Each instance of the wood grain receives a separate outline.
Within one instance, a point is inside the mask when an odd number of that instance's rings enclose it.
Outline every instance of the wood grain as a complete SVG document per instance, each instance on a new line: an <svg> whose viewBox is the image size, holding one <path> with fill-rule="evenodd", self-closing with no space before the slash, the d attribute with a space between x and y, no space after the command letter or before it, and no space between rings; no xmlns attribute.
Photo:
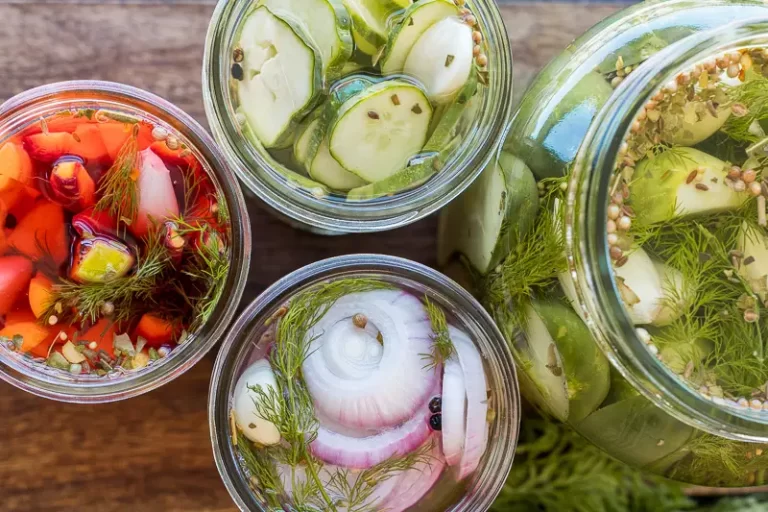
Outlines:
<svg viewBox="0 0 768 512"><path fill-rule="evenodd" d="M4 512L57 511L93 507L101 512L144 511L226 511L234 509L214 467L208 433L206 408L208 385L213 358L211 354L190 372L160 390L127 402L102 406L71 406L38 399L0 383L0 510ZM74 79L101 79L122 82L150 90L172 101L204 123L199 79L204 36L212 9L211 5L38 5L28 2L17 5L0 5L0 101L34 86L56 81ZM251 213L254 236L253 261L248 290L250 298L287 273L316 260L335 255L357 252L383 252L433 265L435 249L435 218L386 234L326 238L294 230L261 211L252 199ZM503 12L515 56L516 98L537 71L582 31L619 8L609 5L580 6L546 3L503 7Z"/></svg>

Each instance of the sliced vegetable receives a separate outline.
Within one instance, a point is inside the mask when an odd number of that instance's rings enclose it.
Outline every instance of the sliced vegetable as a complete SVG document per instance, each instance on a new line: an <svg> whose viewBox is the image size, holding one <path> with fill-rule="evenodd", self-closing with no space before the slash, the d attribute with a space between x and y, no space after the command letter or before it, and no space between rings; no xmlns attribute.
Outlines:
<svg viewBox="0 0 768 512"><path fill-rule="evenodd" d="M53 133L41 133L28 136L24 138L24 146L29 152L30 156L36 160L48 163L52 163L65 155L70 153L70 149L75 143L71 133L61 132Z"/></svg>
<svg viewBox="0 0 768 512"><path fill-rule="evenodd" d="M130 226L131 233L139 237L146 236L153 223L159 225L168 219L177 217L179 213L179 206L172 180L168 169L163 162L150 148L140 153L141 166L137 183L139 195L139 203L138 214Z"/></svg>
<svg viewBox="0 0 768 512"><path fill-rule="evenodd" d="M472 474L477 468L486 449L488 440L488 393L487 395L488 385L481 355L471 339L463 332L449 325L450 336L463 374L466 396L466 419L463 451L460 459L458 471L458 479L462 480Z"/></svg>
<svg viewBox="0 0 768 512"><path fill-rule="evenodd" d="M448 0L426 0L411 5L403 15L402 19L389 34L388 42L384 51L383 56L379 63L382 73L389 74L402 72L409 54L420 36L436 23L446 18L459 15L459 9L456 4Z"/></svg>
<svg viewBox="0 0 768 512"><path fill-rule="evenodd" d="M259 398L258 390L270 397L274 393L279 393L275 377L269 362L265 360L259 360L249 366L237 381L234 391L234 411L235 419L239 428L247 438L262 445L273 445L280 442L281 436L276 426L262 417L256 409L256 403L262 403Z"/></svg>
<svg viewBox="0 0 768 512"><path fill-rule="evenodd" d="M660 222L676 217L736 209L744 202L747 196L733 189L732 182L726 179L727 167L725 162L693 148L675 147L651 158L645 158L637 164L632 183L633 206L639 220L644 223ZM690 173L703 169L699 175Z"/></svg>
<svg viewBox="0 0 768 512"><path fill-rule="evenodd" d="M8 247L5 225L8 214L8 209L4 201L0 198L0 256L4 255Z"/></svg>
<svg viewBox="0 0 768 512"><path fill-rule="evenodd" d="M703 101L690 101L681 106L681 111L665 109L662 115L664 129L661 134L663 140L670 144L682 146L692 146L702 142L716 133L727 121L731 113L730 105L721 105L713 110Z"/></svg>
<svg viewBox="0 0 768 512"><path fill-rule="evenodd" d="M121 148L125 145L132 133L132 124L119 123L115 122L109 122L107 123L101 123L97 125L104 145L106 149L110 161L116 160ZM152 135L152 126L142 122L138 123L137 144L139 151L143 151L152 145L156 141Z"/></svg>
<svg viewBox="0 0 768 512"><path fill-rule="evenodd" d="M430 98L437 102L446 102L451 100L467 81L474 65L472 27L456 17L449 17L432 25L420 36L409 52L403 68L405 74L415 77L423 84Z"/></svg>
<svg viewBox="0 0 768 512"><path fill-rule="evenodd" d="M84 159L88 162L110 162L109 153L105 144L98 126L94 124L80 124L75 129L72 135L73 140L69 148L68 152Z"/></svg>
<svg viewBox="0 0 768 512"><path fill-rule="evenodd" d="M18 349L22 352L29 352L42 343L49 337L50 333L48 328L39 324L33 315L26 312L7 315L5 326L0 331L0 337L12 339L18 336L22 338L22 343Z"/></svg>
<svg viewBox="0 0 768 512"><path fill-rule="evenodd" d="M294 160L306 169L311 162L310 158L314 158L314 154L311 153L311 147L315 148L315 154L320 142L324 138L324 133L321 127L321 120L319 115L315 115L301 130L294 143ZM320 113L320 108L316 112Z"/></svg>
<svg viewBox="0 0 768 512"><path fill-rule="evenodd" d="M316 45L319 50L322 62L322 70L326 80L339 74L340 70L353 54L353 41L350 30L351 22L350 16L340 0L262 0L262 4L269 8L274 14L287 18L295 18Z"/></svg>
<svg viewBox="0 0 768 512"><path fill-rule="evenodd" d="M436 370L425 366L423 355L430 353L432 328L423 305L415 296L399 291L381 290L346 295L333 304L307 336L312 340L310 353L302 367L305 380L314 400L316 409L331 420L343 426L359 429L366 428L379 429L396 426L413 417L429 396L438 377Z"/></svg>
<svg viewBox="0 0 768 512"><path fill-rule="evenodd" d="M442 445L446 463L451 466L456 466L460 464L464 448L466 428L466 410L467 394L463 371L456 356L446 360L444 368L442 394L442 432Z"/></svg>
<svg viewBox="0 0 768 512"><path fill-rule="evenodd" d="M483 275L494 268L506 257L517 242L532 227L538 208L538 190L532 173L522 161L507 153L501 153L498 159L492 162L463 194L444 209L440 216L438 238L438 265L445 265L455 253L463 254L474 270Z"/></svg>
<svg viewBox="0 0 768 512"><path fill-rule="evenodd" d="M137 261L133 252L126 244L115 238L103 236L79 238L74 246L72 262L69 275L72 280L81 283L104 283L127 275Z"/></svg>
<svg viewBox="0 0 768 512"><path fill-rule="evenodd" d="M60 265L69 258L69 241L62 208L57 204L49 202L43 202L34 207L27 215L23 217L8 238L8 245L34 261L50 257L56 265Z"/></svg>
<svg viewBox="0 0 768 512"><path fill-rule="evenodd" d="M67 341L62 348L61 351L62 354L67 361L72 364L78 364L86 361L86 357L82 353L78 351L76 347L71 341Z"/></svg>
<svg viewBox="0 0 768 512"><path fill-rule="evenodd" d="M345 191L366 185L366 181L355 174L348 171L337 162L330 153L327 143L324 139L320 144L309 168L310 177L336 190Z"/></svg>
<svg viewBox="0 0 768 512"><path fill-rule="evenodd" d="M762 231L752 227L745 222L742 226L737 248L745 255L742 263L738 268L739 274L746 279L751 289L765 301L768 297L768 284L765 276L768 275L768 239Z"/></svg>
<svg viewBox="0 0 768 512"><path fill-rule="evenodd" d="M373 56L386 44L387 38L387 31L386 22L388 14L381 5L377 5L376 0L342 0L343 3L350 15L352 21L354 42L358 50L366 54Z"/></svg>
<svg viewBox="0 0 768 512"><path fill-rule="evenodd" d="M72 225L76 233L82 237L90 237L101 234L115 236L118 224L116 219L110 215L108 211L97 211L93 208L89 208L73 216Z"/></svg>
<svg viewBox="0 0 768 512"><path fill-rule="evenodd" d="M338 112L329 132L329 152L344 168L370 182L382 180L405 168L409 160L423 148L432 114L432 106L420 88L400 80L388 80L375 85L346 101Z"/></svg>
<svg viewBox="0 0 768 512"><path fill-rule="evenodd" d="M36 318L41 318L51 305L53 282L43 274L39 272L30 280L28 294L30 307L32 312Z"/></svg>
<svg viewBox="0 0 768 512"><path fill-rule="evenodd" d="M436 444L435 448L431 454L428 461L420 462L403 474L400 478L400 484L391 497L386 500L386 510L389 512L404 512L419 502L433 487L445 469L445 461Z"/></svg>
<svg viewBox="0 0 768 512"><path fill-rule="evenodd" d="M579 317L568 306L555 302L549 303L537 302L527 308L525 335L515 340L523 372L521 377L522 389L549 414L561 421L578 421L596 409L607 395L610 383L609 364L597 347L588 330Z"/></svg>
<svg viewBox="0 0 768 512"><path fill-rule="evenodd" d="M27 258L20 256L6 256L0 258L0 316L8 313L15 302L27 289L33 273L33 265Z"/></svg>
<svg viewBox="0 0 768 512"><path fill-rule="evenodd" d="M77 330L76 326L68 325L60 326L56 326L48 329L48 337L29 351L32 356L40 358L47 359L55 346L65 343L66 340L73 339Z"/></svg>
<svg viewBox="0 0 768 512"><path fill-rule="evenodd" d="M677 420L654 405L641 395L608 406L595 412L582 421L575 425L576 430L588 439L626 463L635 466L642 467L662 459L682 447L692 437L693 429Z"/></svg>
<svg viewBox="0 0 768 512"><path fill-rule="evenodd" d="M31 159L25 150L20 145L10 142L6 142L0 149L0 198L8 209L12 209L19 199L23 188L31 181L33 169Z"/></svg>
<svg viewBox="0 0 768 512"><path fill-rule="evenodd" d="M96 201L96 188L94 182L80 159L68 159L59 161L52 170L49 180L53 198L63 206L75 211L79 211L93 206Z"/></svg>
<svg viewBox="0 0 768 512"><path fill-rule="evenodd" d="M116 328L113 322L108 319L101 319L90 328L83 333L79 340L90 342L96 342L97 346L95 352L103 351L111 357L114 357L114 341L116 332Z"/></svg>
<svg viewBox="0 0 768 512"><path fill-rule="evenodd" d="M319 53L300 27L288 19L275 15L266 7L260 6L248 15L241 32L239 44L244 53L243 67L243 79L238 81L237 87L241 110L257 138L268 148L283 146L292 131L294 121L309 110L322 87L321 59Z"/></svg>
<svg viewBox="0 0 768 512"><path fill-rule="evenodd" d="M136 337L143 337L146 341L146 346L156 348L173 341L178 333L178 328L172 322L146 312L141 318L136 328L135 333Z"/></svg>

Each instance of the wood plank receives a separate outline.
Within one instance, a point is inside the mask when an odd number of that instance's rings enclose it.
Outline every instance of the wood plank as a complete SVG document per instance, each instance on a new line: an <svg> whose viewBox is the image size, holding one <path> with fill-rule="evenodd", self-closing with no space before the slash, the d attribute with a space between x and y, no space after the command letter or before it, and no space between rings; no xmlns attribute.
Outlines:
<svg viewBox="0 0 768 512"><path fill-rule="evenodd" d="M207 357L190 372L161 389L128 402L99 406L72 406L39 399L0 383L0 428L5 440L0 451L1 511L6 512L71 510L79 506L97 506L100 511L228 511L234 509L213 465L207 423L207 393L213 355ZM76 79L101 79L122 82L150 90L172 101L204 123L200 84L203 38L213 6L209 5L36 5L28 1L9 5L0 3L0 19L4 20L0 37L0 101L34 86L57 81ZM389 233L363 236L322 237L294 230L260 210L255 199L250 197L254 241L252 270L247 294L252 297L283 275L318 259L346 253L381 252L409 258L434 265L435 241L435 218ZM517 4L502 8L515 55L516 98L538 69L588 27L619 8L603 4L580 8L569 4Z"/></svg>

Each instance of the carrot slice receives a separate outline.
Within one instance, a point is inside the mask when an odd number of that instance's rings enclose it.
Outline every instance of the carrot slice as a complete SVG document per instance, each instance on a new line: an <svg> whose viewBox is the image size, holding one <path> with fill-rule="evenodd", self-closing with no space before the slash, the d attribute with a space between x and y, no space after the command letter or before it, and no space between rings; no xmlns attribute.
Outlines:
<svg viewBox="0 0 768 512"><path fill-rule="evenodd" d="M58 344L63 344L68 340L72 340L77 330L75 326L68 325L68 326L61 327L57 326L48 329L49 333L48 337L42 342L29 351L34 356L42 358L47 358L52 350L50 346ZM67 335L66 339L62 339L61 334L63 332Z"/></svg>
<svg viewBox="0 0 768 512"><path fill-rule="evenodd" d="M9 209L13 207L19 199L21 189L31 181L32 173L32 163L28 154L20 145L9 142L0 147L0 197Z"/></svg>
<svg viewBox="0 0 768 512"><path fill-rule="evenodd" d="M97 125L104 145L111 161L116 160L121 149L127 141L131 133L131 125L114 122L109 122Z"/></svg>
<svg viewBox="0 0 768 512"><path fill-rule="evenodd" d="M199 172L200 164L190 151L184 152L184 150L180 149L173 150L168 147L165 141L158 141L153 143L149 146L151 150L163 160L167 164L179 166L183 170L188 169L193 172Z"/></svg>
<svg viewBox="0 0 768 512"><path fill-rule="evenodd" d="M4 201L0 198L0 256L2 256L6 251L8 247L7 239L4 228L6 220L8 213L8 209Z"/></svg>
<svg viewBox="0 0 768 512"><path fill-rule="evenodd" d="M67 154L70 154L70 149L76 142L71 133L58 132L56 133L41 133L28 136L24 138L24 146L32 157L36 160L47 163L52 163Z"/></svg>
<svg viewBox="0 0 768 512"><path fill-rule="evenodd" d="M28 186L24 187L20 186L18 190L16 190L16 196L11 196L17 198L15 202L16 203L9 207L9 213L15 217L18 222L20 220L25 216L37 205L37 198L41 195L39 191L32 186ZM3 200L3 193L0 193L0 200Z"/></svg>
<svg viewBox="0 0 768 512"><path fill-rule="evenodd" d="M34 261L38 261L48 253L59 266L68 259L70 250L67 230L64 221L64 214L61 205L49 202L42 202L37 205L25 216L19 222L8 239L8 244Z"/></svg>
<svg viewBox="0 0 768 512"><path fill-rule="evenodd" d="M41 318L49 308L51 304L53 282L43 274L38 272L30 281L29 286L28 296L31 310L36 318Z"/></svg>
<svg viewBox="0 0 768 512"><path fill-rule="evenodd" d="M5 326L0 332L0 337L13 338L16 336L22 336L23 340L21 351L28 352L38 346L50 336L50 332L48 328L39 324L32 314L25 312L8 315Z"/></svg>
<svg viewBox="0 0 768 512"><path fill-rule="evenodd" d="M33 265L28 259L21 256L6 256L0 258L0 315L6 314L11 308L16 301L20 294L27 290L33 271Z"/></svg>
<svg viewBox="0 0 768 512"><path fill-rule="evenodd" d="M107 319L100 320L78 338L81 340L90 342L95 341L98 346L96 351L103 350L111 356L109 357L114 357L114 348L113 343L116 330L114 323Z"/></svg>
<svg viewBox="0 0 768 512"><path fill-rule="evenodd" d="M147 313L142 316L135 330L135 337L143 337L147 342L147 346L157 348L166 343L172 342L177 332L177 328L170 322L154 315Z"/></svg>
<svg viewBox="0 0 768 512"><path fill-rule="evenodd" d="M137 142L139 151L143 151L151 146L156 140L152 134L153 126L144 122L139 123L139 128L137 138Z"/></svg>
<svg viewBox="0 0 768 512"><path fill-rule="evenodd" d="M74 141L69 149L70 153L81 157L90 162L103 162L109 159L109 153L101 134L100 130L96 124L80 124L75 130L72 135Z"/></svg>

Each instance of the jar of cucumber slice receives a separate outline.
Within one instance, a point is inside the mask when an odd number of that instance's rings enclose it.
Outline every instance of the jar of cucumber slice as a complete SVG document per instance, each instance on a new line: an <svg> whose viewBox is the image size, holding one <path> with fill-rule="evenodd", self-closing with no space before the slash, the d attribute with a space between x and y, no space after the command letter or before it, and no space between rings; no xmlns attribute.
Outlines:
<svg viewBox="0 0 768 512"><path fill-rule="evenodd" d="M436 0L243 0L221 1L214 14L207 39L203 81L206 111L213 132L243 182L280 216L298 226L326 234L379 231L412 223L445 205L471 183L496 150L511 113L511 58L506 30L494 1Z"/></svg>
<svg viewBox="0 0 768 512"><path fill-rule="evenodd" d="M519 366L522 393L543 411L568 424L621 461L685 482L713 486L753 486L768 482L768 386L766 286L766 159L768 98L768 6L763 2L646 2L626 10L596 26L544 69L524 97L501 155L441 217L440 255L443 265L462 260L469 269L468 280L507 336Z"/></svg>

